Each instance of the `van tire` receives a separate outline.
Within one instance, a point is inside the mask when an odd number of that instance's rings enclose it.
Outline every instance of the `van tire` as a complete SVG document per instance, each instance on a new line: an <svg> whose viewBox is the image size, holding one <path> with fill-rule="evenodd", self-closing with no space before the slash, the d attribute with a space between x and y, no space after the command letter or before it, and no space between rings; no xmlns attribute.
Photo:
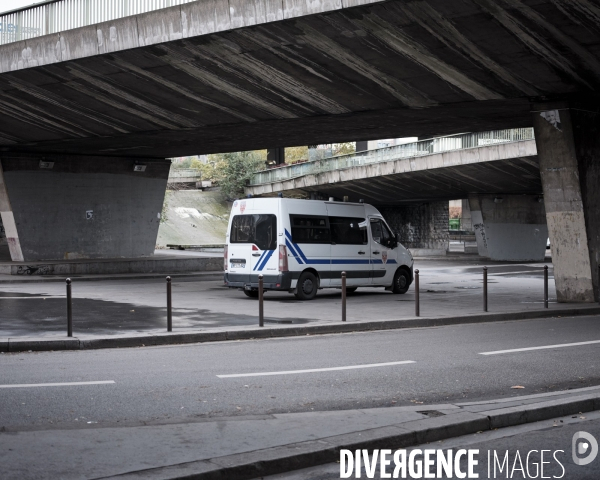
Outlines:
<svg viewBox="0 0 600 480"><path fill-rule="evenodd" d="M318 282L317 278L313 273L309 272L303 272L298 279L295 296L301 300L310 300L314 299L317 293L318 287Z"/></svg>
<svg viewBox="0 0 600 480"><path fill-rule="evenodd" d="M253 298L258 298L259 294L258 290L243 290L244 294L248 297Z"/></svg>
<svg viewBox="0 0 600 480"><path fill-rule="evenodd" d="M410 280L410 275L408 271L402 268L397 270L393 280L392 291L395 294L403 294L407 292L410 286L411 281Z"/></svg>
<svg viewBox="0 0 600 480"><path fill-rule="evenodd" d="M346 287L346 293L348 294L352 294L356 291L358 287Z"/></svg>

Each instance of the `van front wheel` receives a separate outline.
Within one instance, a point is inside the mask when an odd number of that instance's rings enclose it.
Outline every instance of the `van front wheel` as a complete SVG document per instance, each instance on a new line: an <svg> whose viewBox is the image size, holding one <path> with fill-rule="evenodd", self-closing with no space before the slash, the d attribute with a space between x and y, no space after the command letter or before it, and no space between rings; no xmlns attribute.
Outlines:
<svg viewBox="0 0 600 480"><path fill-rule="evenodd" d="M248 297L253 298L258 298L259 292L258 294L258 290L244 290L244 294Z"/></svg>
<svg viewBox="0 0 600 480"><path fill-rule="evenodd" d="M406 270L402 269L398 269L394 277L392 288L392 292L395 294L403 294L407 292L410 286L410 278L409 274Z"/></svg>
<svg viewBox="0 0 600 480"><path fill-rule="evenodd" d="M300 276L297 284L295 296L299 299L304 300L310 300L314 299L317 293L318 287L318 282L317 278L313 273L309 272L303 272Z"/></svg>

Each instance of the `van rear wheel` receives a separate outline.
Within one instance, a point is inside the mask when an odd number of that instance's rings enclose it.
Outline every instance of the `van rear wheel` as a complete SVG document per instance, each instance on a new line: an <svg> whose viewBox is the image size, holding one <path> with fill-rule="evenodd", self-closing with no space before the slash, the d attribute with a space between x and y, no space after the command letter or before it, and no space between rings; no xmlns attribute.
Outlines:
<svg viewBox="0 0 600 480"><path fill-rule="evenodd" d="M346 287L346 293L348 294L352 294L356 291L358 287Z"/></svg>
<svg viewBox="0 0 600 480"><path fill-rule="evenodd" d="M304 300L310 300L314 299L317 293L318 287L318 282L317 278L313 273L309 272L303 272L300 276L297 284L295 296L299 299Z"/></svg>
<svg viewBox="0 0 600 480"><path fill-rule="evenodd" d="M395 294L403 294L407 292L410 286L410 275L406 270L401 268L402 269L398 269L394 277L392 288L392 292Z"/></svg>
<svg viewBox="0 0 600 480"><path fill-rule="evenodd" d="M244 294L248 297L253 298L258 298L258 290L244 290Z"/></svg>

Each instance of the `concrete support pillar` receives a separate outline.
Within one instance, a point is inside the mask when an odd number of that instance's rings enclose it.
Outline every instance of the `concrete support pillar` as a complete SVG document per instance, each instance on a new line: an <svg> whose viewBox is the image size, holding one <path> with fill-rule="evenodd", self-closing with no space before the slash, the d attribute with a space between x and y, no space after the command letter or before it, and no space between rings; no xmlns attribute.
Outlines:
<svg viewBox="0 0 600 480"><path fill-rule="evenodd" d="M562 102L535 105L533 109L533 121L540 167L551 247L558 302L591 302L598 299L598 267L600 252L600 115L587 103L581 109L572 104Z"/></svg>
<svg viewBox="0 0 600 480"><path fill-rule="evenodd" d="M355 145L355 150L358 154L358 152L363 152L368 150L368 141L357 141Z"/></svg>
<svg viewBox="0 0 600 480"><path fill-rule="evenodd" d="M87 258L122 258L148 256L153 254L159 225L170 165L169 161L157 160L49 155L43 157L23 154L0 155L0 211L12 261L30 261Z"/></svg>
<svg viewBox="0 0 600 480"><path fill-rule="evenodd" d="M280 165L285 163L285 147L275 147L277 148L267 149L267 164L274 165Z"/></svg>
<svg viewBox="0 0 600 480"><path fill-rule="evenodd" d="M400 235L400 242L416 256L433 255L446 255L449 245L449 214L447 201L428 203L377 207L384 217L391 228Z"/></svg>
<svg viewBox="0 0 600 480"><path fill-rule="evenodd" d="M461 225L461 230L470 232L473 231L473 226L471 212L468 199L463 199L462 202Z"/></svg>
<svg viewBox="0 0 600 480"><path fill-rule="evenodd" d="M544 261L548 233L544 205L541 196L523 195L478 195L469 197L469 204L473 226L477 242L479 255L498 261Z"/></svg>

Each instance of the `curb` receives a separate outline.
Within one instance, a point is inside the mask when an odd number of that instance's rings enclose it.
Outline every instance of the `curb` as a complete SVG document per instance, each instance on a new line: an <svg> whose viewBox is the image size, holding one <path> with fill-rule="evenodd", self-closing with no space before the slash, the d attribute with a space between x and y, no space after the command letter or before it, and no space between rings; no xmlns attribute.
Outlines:
<svg viewBox="0 0 600 480"><path fill-rule="evenodd" d="M361 449L404 448L470 434L529 423L596 410L600 410L600 393L597 393L539 403L486 411L475 413L466 411L379 428L254 451L192 462L125 473L110 477L122 480L145 478L149 479L246 480L283 473L297 469L337 462L340 449Z"/></svg>
<svg viewBox="0 0 600 480"><path fill-rule="evenodd" d="M333 334L413 328L421 328L480 323L591 315L600 315L600 306L549 311L548 309L508 313L493 313L437 318L412 318L405 320L385 320L357 323L339 323L298 327L258 328L242 330L211 332L171 333L99 338L95 339L63 338L45 339L41 337L8 338L0 338L0 352L9 352L65 350L77 350L155 346L240 340L247 340L299 336Z"/></svg>

